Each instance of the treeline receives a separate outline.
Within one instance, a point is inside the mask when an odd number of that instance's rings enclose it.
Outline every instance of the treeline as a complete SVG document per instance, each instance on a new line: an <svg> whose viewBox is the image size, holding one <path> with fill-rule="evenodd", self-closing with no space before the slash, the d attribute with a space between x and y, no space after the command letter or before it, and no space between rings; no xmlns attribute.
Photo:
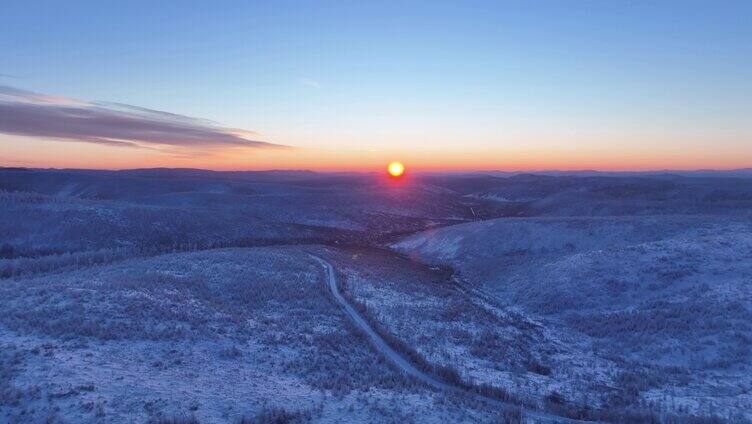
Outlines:
<svg viewBox="0 0 752 424"><path fill-rule="evenodd" d="M200 241L180 241L173 239L157 239L143 240L132 247L114 248L105 248L82 251L68 251L62 248L33 250L16 247L8 243L0 244L0 279L30 274L42 273L60 269L77 269L89 266L107 264L131 258L151 256L162 254L229 248L242 248L296 245L334 245L340 247L347 246L364 247L360 240L346 237L340 238L333 234L317 236L252 238L247 237L230 240Z"/></svg>
<svg viewBox="0 0 752 424"><path fill-rule="evenodd" d="M0 278L6 278L28 274L32 274L48 272L53 270L69 268L79 268L101 264L106 264L136 256L139 256L136 250L128 248L122 248L120 249L100 249L92 251L75 252L71 252L35 257L20 257L9 259L0 259Z"/></svg>

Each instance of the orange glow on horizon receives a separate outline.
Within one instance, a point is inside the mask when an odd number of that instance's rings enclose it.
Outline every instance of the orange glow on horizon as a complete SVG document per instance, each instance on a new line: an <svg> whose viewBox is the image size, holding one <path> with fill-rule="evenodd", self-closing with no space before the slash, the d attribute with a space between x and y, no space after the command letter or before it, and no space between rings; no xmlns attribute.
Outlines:
<svg viewBox="0 0 752 424"><path fill-rule="evenodd" d="M636 146L618 149L570 149L562 147L534 146L514 146L480 149L406 149L370 150L323 148L263 149L226 148L202 151L180 150L172 147L160 150L112 147L88 143L64 142L0 136L0 166L23 166L35 168L49 168L127 169L159 167L182 168L196 168L216 170L268 170L273 169L360 172L384 172L384 166L399 156L401 163L410 163L410 172L475 171L542 171L551 170L650 171L657 170L730 169L751 167L749 156L732 149L718 149L710 151L702 144L688 145L679 154L675 149L652 146Z"/></svg>

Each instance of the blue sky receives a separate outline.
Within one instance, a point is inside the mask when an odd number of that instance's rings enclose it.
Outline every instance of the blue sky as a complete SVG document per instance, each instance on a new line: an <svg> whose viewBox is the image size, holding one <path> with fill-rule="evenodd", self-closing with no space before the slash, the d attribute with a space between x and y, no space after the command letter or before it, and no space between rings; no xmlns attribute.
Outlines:
<svg viewBox="0 0 752 424"><path fill-rule="evenodd" d="M723 167L743 166L742 156L752 157L752 52L752 2L600 2L212 2L4 1L0 11L0 85L87 101L115 102L216 121L222 127L257 131L259 140L298 148L283 152L129 152L123 155L152 164L175 164L175 158L191 158L193 166L260 168L279 166L339 167L317 156L339 154L349 163L362 152L380 151L421 161L420 166L442 168L589 167L604 168ZM0 136L0 157L18 162L52 141L16 134ZM56 143L67 152L94 148L80 143ZM380 156L357 164L366 168L387 158ZM434 167L425 156L436 157Z"/></svg>

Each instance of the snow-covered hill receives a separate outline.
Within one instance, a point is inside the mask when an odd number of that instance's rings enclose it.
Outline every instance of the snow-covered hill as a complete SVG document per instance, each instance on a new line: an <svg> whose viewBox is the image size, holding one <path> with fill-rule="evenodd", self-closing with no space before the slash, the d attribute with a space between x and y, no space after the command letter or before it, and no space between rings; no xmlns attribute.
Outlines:
<svg viewBox="0 0 752 424"><path fill-rule="evenodd" d="M608 357L661 368L653 374L663 377L678 372L685 375L680 384L667 382L641 390L644 402L666 399L696 411L707 408L730 413L752 410L750 369L752 365L752 226L748 218L717 216L661 216L647 217L501 219L460 225L420 233L395 243L394 248L414 258L431 263L451 265L470 283L491 293L503 304L529 314L538 315L589 338L593 350L608 352Z"/></svg>
<svg viewBox="0 0 752 424"><path fill-rule="evenodd" d="M273 422L270 417L280 416L299 421L410 421L414 420L491 421L496 413L414 384L384 363L327 297L321 267L304 252L277 248L256 248L173 254L33 278L2 280L0 290L0 422L159 422L176 417L192 417L203 423L238 422L244 417L253 422Z"/></svg>

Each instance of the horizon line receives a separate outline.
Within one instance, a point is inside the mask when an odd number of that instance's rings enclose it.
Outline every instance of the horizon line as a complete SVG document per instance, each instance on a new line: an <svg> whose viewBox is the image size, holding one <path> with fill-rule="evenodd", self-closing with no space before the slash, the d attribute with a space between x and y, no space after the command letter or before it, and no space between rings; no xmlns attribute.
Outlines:
<svg viewBox="0 0 752 424"><path fill-rule="evenodd" d="M524 169L508 170L495 168L491 169L476 169L472 168L435 170L421 169L410 171L410 174L432 174L495 173L518 174L553 173L598 173L609 174L626 173L645 174L668 173L714 173L752 172L752 165L745 167L723 168L697 168L693 169L681 168L631 169L623 169L607 170L594 168L576 169L545 168L541 169ZM358 170L349 170L296 168L282 169L278 168L256 169L220 169L185 167L108 168L67 168L45 167L10 166L0 165L0 170L24 170L47 171L99 171L104 172L145 171L161 170L168 171L197 171L223 173L252 172L264 173L283 172L315 173L326 174L365 174L382 173L377 169Z"/></svg>

